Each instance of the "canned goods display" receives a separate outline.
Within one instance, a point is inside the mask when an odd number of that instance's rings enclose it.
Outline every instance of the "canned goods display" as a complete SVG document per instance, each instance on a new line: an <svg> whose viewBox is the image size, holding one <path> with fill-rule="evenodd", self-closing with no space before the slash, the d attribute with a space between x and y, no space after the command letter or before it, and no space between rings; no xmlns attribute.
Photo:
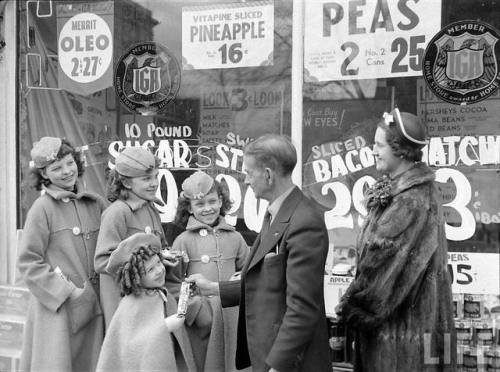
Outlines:
<svg viewBox="0 0 500 372"><path fill-rule="evenodd" d="M458 293L454 293L453 296L453 309L454 319L461 319L463 316L463 294Z"/></svg>
<svg viewBox="0 0 500 372"><path fill-rule="evenodd" d="M463 319L455 321L455 328L457 336L457 344L460 345L472 345L473 337L473 330L471 321L468 319Z"/></svg>
<svg viewBox="0 0 500 372"><path fill-rule="evenodd" d="M477 319L481 319L484 315L484 305L483 296L479 294L464 294L463 299L464 303L463 308L463 314L464 318Z"/></svg>
<svg viewBox="0 0 500 372"><path fill-rule="evenodd" d="M494 338L493 323L490 319L481 319L472 321L475 338L476 344L480 346L486 345L487 346L493 345Z"/></svg>
<svg viewBox="0 0 500 372"><path fill-rule="evenodd" d="M330 320L329 333L329 341L331 360L334 362L345 362L345 347L346 341L344 324L334 319Z"/></svg>
<svg viewBox="0 0 500 372"><path fill-rule="evenodd" d="M500 372L500 347L497 346L486 351L485 355L486 357L486 371L489 372Z"/></svg>

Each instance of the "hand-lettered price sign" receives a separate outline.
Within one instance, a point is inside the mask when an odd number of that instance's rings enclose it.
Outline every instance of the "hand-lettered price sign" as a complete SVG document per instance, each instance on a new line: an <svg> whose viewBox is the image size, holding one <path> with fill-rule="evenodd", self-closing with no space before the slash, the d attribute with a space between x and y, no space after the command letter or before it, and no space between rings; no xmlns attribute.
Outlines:
<svg viewBox="0 0 500 372"><path fill-rule="evenodd" d="M405 0L394 1L384 0L362 2L351 0L309 0L305 12L305 46L304 61L306 81L321 81L382 78L420 75L422 70L422 61L425 48L428 42L440 28L441 12L441 1L409 2Z"/></svg>
<svg viewBox="0 0 500 372"><path fill-rule="evenodd" d="M106 88L112 85L113 33L113 3L108 1L103 3L70 5L66 4L57 6L58 32L59 87L78 94L87 95Z"/></svg>

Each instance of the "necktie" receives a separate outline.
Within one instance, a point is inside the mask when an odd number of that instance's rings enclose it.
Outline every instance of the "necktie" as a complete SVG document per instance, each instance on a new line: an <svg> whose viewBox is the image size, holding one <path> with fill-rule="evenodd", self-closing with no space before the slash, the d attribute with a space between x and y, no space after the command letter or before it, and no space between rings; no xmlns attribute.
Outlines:
<svg viewBox="0 0 500 372"><path fill-rule="evenodd" d="M268 210L266 210L260 234L261 234L261 238L262 237L266 234L269 229L269 228L271 221L271 215Z"/></svg>

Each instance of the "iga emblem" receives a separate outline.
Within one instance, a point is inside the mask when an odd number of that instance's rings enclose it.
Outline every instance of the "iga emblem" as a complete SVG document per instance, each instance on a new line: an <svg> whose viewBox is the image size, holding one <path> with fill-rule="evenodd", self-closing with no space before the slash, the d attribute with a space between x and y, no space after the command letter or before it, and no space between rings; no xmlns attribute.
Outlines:
<svg viewBox="0 0 500 372"><path fill-rule="evenodd" d="M128 109L135 111L143 115L153 115L164 108L167 104L175 98L180 86L180 68L176 59L169 50L160 44L153 42L145 42L133 46L121 57L117 65L115 76L115 90L121 101Z"/></svg>
<svg viewBox="0 0 500 372"><path fill-rule="evenodd" d="M500 55L498 41L500 37L498 32L488 24L477 21L461 21L449 25L442 29L430 42L425 52L423 72L425 81L436 96L445 101L455 104L462 104L474 103L485 99L495 92L500 86L500 75L498 69L498 59Z"/></svg>

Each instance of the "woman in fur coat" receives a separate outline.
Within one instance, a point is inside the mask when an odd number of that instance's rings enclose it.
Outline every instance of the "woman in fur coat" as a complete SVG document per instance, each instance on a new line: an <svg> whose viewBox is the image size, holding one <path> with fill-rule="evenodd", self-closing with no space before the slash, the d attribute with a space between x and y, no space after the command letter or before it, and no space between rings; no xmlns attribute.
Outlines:
<svg viewBox="0 0 500 372"><path fill-rule="evenodd" d="M337 310L340 316L355 332L355 371L386 372L417 371L456 371L456 342L454 327L450 276L447 270L447 248L442 213L434 182L435 175L421 160L426 134L415 115L400 112L396 109L389 114L385 113L384 118L378 125L373 153L376 160L376 169L384 176L367 193L368 214L358 240L358 264L356 277L342 299Z"/></svg>

